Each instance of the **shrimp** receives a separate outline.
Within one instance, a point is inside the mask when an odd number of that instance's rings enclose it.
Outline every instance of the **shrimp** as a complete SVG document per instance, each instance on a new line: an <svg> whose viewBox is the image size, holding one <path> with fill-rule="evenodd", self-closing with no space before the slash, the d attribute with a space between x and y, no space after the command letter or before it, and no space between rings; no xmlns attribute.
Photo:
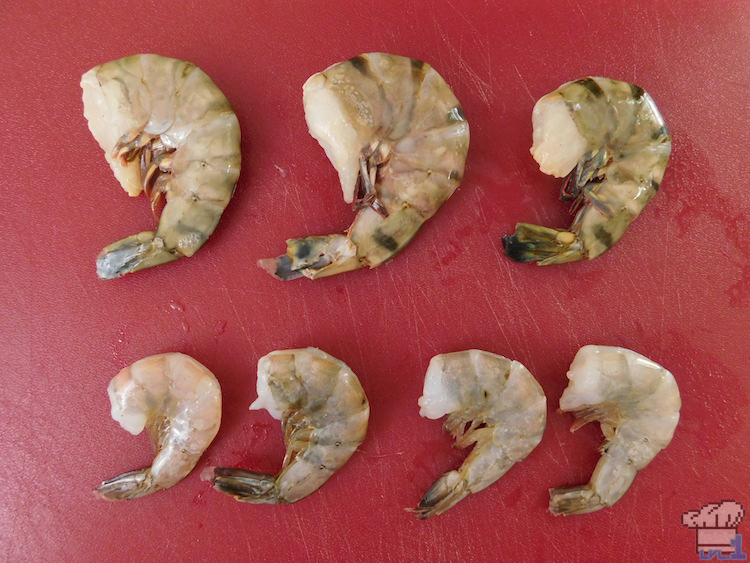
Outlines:
<svg viewBox="0 0 750 563"><path fill-rule="evenodd" d="M242 502L268 504L293 503L306 497L318 489L339 469L344 465L365 438L369 416L369 403L357 377L344 363L316 348L272 352L259 360L257 385L258 399L250 405L250 410L265 409L277 420L281 420L286 451L281 472L276 476L257 473L240 469L217 467L205 474L216 490L227 494Z"/></svg>
<svg viewBox="0 0 750 563"><path fill-rule="evenodd" d="M167 353L144 358L125 368L112 379L108 388L112 416L123 428L135 436L147 427L156 455L151 467L129 472L103 482L94 492L101 498L112 501L128 500L145 496L173 486L189 474L218 432L221 418L221 388L215 376L195 359L181 353Z"/></svg>
<svg viewBox="0 0 750 563"><path fill-rule="evenodd" d="M469 495L481 491L501 478L514 464L523 460L540 443L546 423L546 398L540 385L529 371L520 363L479 349L433 356L426 373L423 393L418 402L421 416L433 419L448 415L443 425L444 430L455 437L455 447L464 448L474 444L473 449L459 470L446 473L429 489L414 512L421 520L441 514Z"/></svg>
<svg viewBox="0 0 750 563"><path fill-rule="evenodd" d="M681 403L678 387L672 374L648 358L624 348L587 345L578 351L566 376L570 381L560 400L560 410L575 413L576 421L571 428L572 432L592 421L599 421L606 440L601 449L602 455L588 484L579 486L550 489L550 511L556 515L582 514L595 511L614 504L622 497L631 485L638 471L646 467L655 456L670 443L679 419Z"/></svg>
<svg viewBox="0 0 750 563"><path fill-rule="evenodd" d="M308 79L303 88L303 101L310 134L320 143L339 175L344 201L352 204L357 216L345 235L311 236L288 240L286 255L260 260L258 265L279 279L290 280L303 276L316 279L368 266L373 269L391 258L404 248L420 228L454 192L462 180L469 143L469 127L460 104L440 75L428 64L414 59L381 53L369 53L334 65Z"/></svg>
<svg viewBox="0 0 750 563"><path fill-rule="evenodd" d="M506 256L520 262L538 261L539 266L595 258L609 249L618 241L659 189L671 153L671 139L663 119L650 96L639 86L611 79L588 77L562 86L539 100L533 110L534 141L531 152L543 173L565 178L561 192L562 201L572 201L571 214L580 208L569 230L554 229L525 223L518 223L514 235L502 237Z"/></svg>
<svg viewBox="0 0 750 563"><path fill-rule="evenodd" d="M183 256L192 256L206 241L213 232L234 191L239 175L241 159L239 123L227 99L206 74L192 63L149 54L131 56L97 66L84 74L81 81L85 116L92 134L102 149L117 179L132 198L144 191L151 199L154 216L162 195L167 196L156 232L148 231L130 236L105 247L97 259L97 275L103 279L113 279L129 273L173 261Z"/></svg>

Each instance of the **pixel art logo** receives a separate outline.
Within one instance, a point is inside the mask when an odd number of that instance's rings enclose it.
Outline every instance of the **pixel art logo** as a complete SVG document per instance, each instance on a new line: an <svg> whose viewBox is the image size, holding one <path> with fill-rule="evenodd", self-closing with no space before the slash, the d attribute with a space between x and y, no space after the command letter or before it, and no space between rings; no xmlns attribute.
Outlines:
<svg viewBox="0 0 750 563"><path fill-rule="evenodd" d="M737 528L745 515L745 510L741 503L734 500L723 500L719 503L710 503L704 506L699 510L687 511L682 514L682 523L685 527L696 530L696 550L701 560L747 560L747 555L742 548L742 535L737 533Z"/></svg>

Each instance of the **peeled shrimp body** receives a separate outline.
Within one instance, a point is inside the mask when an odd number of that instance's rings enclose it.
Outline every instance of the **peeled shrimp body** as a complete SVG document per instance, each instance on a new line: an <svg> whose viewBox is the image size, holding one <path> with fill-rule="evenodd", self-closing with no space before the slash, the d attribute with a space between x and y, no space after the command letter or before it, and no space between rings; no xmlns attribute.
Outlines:
<svg viewBox="0 0 750 563"><path fill-rule="evenodd" d="M556 515L582 514L595 511L614 504L623 496L631 485L638 471L646 467L656 455L670 443L679 419L681 403L678 387L672 374L644 356L623 348L589 345L579 349L566 376L570 381L560 400L560 410L575 413L576 419L571 432L592 421L599 421L606 441L601 449L602 455L588 484L579 486L550 489L550 511Z"/></svg>
<svg viewBox="0 0 750 563"><path fill-rule="evenodd" d="M138 498L173 486L189 474L218 432L221 416L221 390L215 375L194 359L181 353L167 353L141 359L117 374L109 384L108 392L112 408L112 418L134 436L147 428L156 454L151 467L126 473L102 483L94 492L104 500L117 501Z"/></svg>
<svg viewBox="0 0 750 563"><path fill-rule="evenodd" d="M308 79L303 88L305 114L310 133L320 143L339 175L344 201L351 204L358 213L347 233L287 240L287 253L275 259L262 259L257 264L279 279L288 280L304 276L315 279L367 266L373 268L388 260L404 248L420 228L454 192L462 180L469 141L469 127L459 103L444 80L429 64L412 59L383 53L369 53L334 65Z"/></svg>
<svg viewBox="0 0 750 563"><path fill-rule="evenodd" d="M144 191L150 197L154 211L161 196L165 194L166 199L156 232L148 231L127 237L104 248L97 259L97 275L103 279L109 279L192 255L202 246L213 232L234 191L240 169L240 133L238 121L227 99L206 74L192 63L150 54L131 56L97 66L82 76L84 112L91 132L102 149L117 179L132 198Z"/></svg>
<svg viewBox="0 0 750 563"><path fill-rule="evenodd" d="M609 249L617 242L659 189L671 153L671 139L662 117L650 96L639 86L611 79L590 77L565 84L539 100L533 111L533 144L531 152L543 173L565 178L561 192L561 200L572 201L571 213L580 208L569 230L554 229L525 223L518 223L514 235L502 237L506 256L520 262L538 261L539 266L595 258Z"/></svg>
<svg viewBox="0 0 750 563"><path fill-rule="evenodd" d="M257 386L258 398L249 409L266 409L276 420L281 420L286 452L281 472L276 476L229 468L215 468L209 477L216 490L227 494L242 502L267 504L292 503L304 498L317 490L339 469L344 465L365 438L369 416L369 403L356 375L342 362L315 348L271 352L259 360Z"/></svg>
<svg viewBox="0 0 750 563"><path fill-rule="evenodd" d="M441 514L469 495L481 491L499 479L516 463L525 459L541 440L546 423L546 398L540 385L529 371L520 363L479 349L434 356L431 361L426 374L423 393L418 402L421 408L420 415L432 419L448 415L443 425L444 430L455 437L455 447L464 448L475 445L459 470L446 473L429 489L414 512L421 520Z"/></svg>

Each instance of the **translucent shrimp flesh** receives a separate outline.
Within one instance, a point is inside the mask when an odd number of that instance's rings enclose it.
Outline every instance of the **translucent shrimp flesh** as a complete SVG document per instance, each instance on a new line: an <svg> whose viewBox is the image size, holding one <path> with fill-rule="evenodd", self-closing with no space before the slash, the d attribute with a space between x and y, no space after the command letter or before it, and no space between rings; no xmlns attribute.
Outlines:
<svg viewBox="0 0 750 563"><path fill-rule="evenodd" d="M240 469L217 467L207 476L212 482L215 489L243 502L268 504L293 503L313 493L346 463L365 437L369 418L369 403L357 377L345 363L315 348L271 352L259 360L257 386L258 398L249 409L265 409L275 418L281 421L286 450L281 472L275 476Z"/></svg>
<svg viewBox="0 0 750 563"><path fill-rule="evenodd" d="M189 356L178 353L167 353L144 358L124 369L111 380L108 390L112 411L112 418L133 435L140 434L145 427L148 431L156 454L151 467L129 472L103 482L95 491L100 498L112 501L127 500L142 497L173 486L189 474L218 432L221 418L221 391L218 381L208 369Z"/></svg>
<svg viewBox="0 0 750 563"><path fill-rule="evenodd" d="M464 448L474 445L473 449L460 468L445 474L429 489L414 512L421 520L441 514L469 495L481 491L501 478L514 464L523 460L540 443L546 424L546 398L540 385L529 371L520 363L479 349L434 356L431 360L425 378L423 394L419 401L421 416L433 419L448 415L443 425L444 430L455 437L455 447Z"/></svg>
<svg viewBox="0 0 750 563"><path fill-rule="evenodd" d="M334 65L308 79L303 88L303 100L310 133L320 143L339 175L344 201L353 205L357 216L345 235L311 236L287 240L287 253L277 258L260 260L257 264L279 279L288 280L304 276L315 279L367 266L373 268L388 260L404 248L421 227L454 192L462 180L469 143L469 127L460 104L442 77L427 63L404 57L371 52Z"/></svg>
<svg viewBox="0 0 750 563"><path fill-rule="evenodd" d="M579 486L550 489L550 511L556 515L582 514L595 511L614 504L624 495L631 485L638 471L646 467L656 455L670 443L679 419L681 401L678 387L672 374L654 362L635 352L623 348L589 345L579 349L567 374L569 383L560 400L560 410L575 413L576 421L571 428L571 432L592 421L599 421L606 440L601 449L602 455L588 484Z"/></svg>
<svg viewBox="0 0 750 563"><path fill-rule="evenodd" d="M207 75L192 63L149 54L131 56L97 66L84 74L81 81L85 116L92 134L102 149L117 179L128 194L135 197L143 191L150 197L155 215L162 194L166 199L156 232L148 231L130 236L107 246L97 258L97 273L101 279L110 279L192 255L205 243L216 227L223 211L232 197L239 174L241 161L239 123L227 99Z"/></svg>
<svg viewBox="0 0 750 563"><path fill-rule="evenodd" d="M506 256L520 262L538 261L539 266L595 258L609 249L618 241L659 189L671 153L671 139L662 117L652 99L641 87L612 79L588 77L562 86L539 100L533 111L533 145L530 151L544 173L566 178L561 189L561 200L571 201L571 214L578 210L571 227L567 230L550 228L524 223L517 224L515 234L502 237Z"/></svg>

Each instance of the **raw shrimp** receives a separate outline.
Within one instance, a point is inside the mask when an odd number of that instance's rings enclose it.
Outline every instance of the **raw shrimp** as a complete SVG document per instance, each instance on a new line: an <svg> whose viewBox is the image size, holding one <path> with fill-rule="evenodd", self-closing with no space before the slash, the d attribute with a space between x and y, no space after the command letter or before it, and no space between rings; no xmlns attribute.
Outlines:
<svg viewBox="0 0 750 563"><path fill-rule="evenodd" d="M453 193L462 180L469 141L469 127L459 103L444 80L429 64L409 58L381 53L369 53L334 65L308 79L303 88L303 101L310 134L320 143L339 175L344 201L351 204L358 213L347 233L287 240L287 253L277 258L259 260L258 265L279 279L288 280L304 276L315 279L367 266L376 267L394 256L409 242L419 229Z"/></svg>
<svg viewBox="0 0 750 563"><path fill-rule="evenodd" d="M580 208L569 230L554 229L525 223L517 223L515 235L502 237L506 256L520 262L538 261L541 266L595 258L608 250L617 242L659 189L670 156L671 140L663 119L650 96L639 86L611 79L588 77L565 85L539 99L533 111L534 141L531 151L542 172L559 177L567 176L561 191L561 200L572 201L571 213Z"/></svg>
<svg viewBox="0 0 750 563"><path fill-rule="evenodd" d="M574 431L591 421L599 421L606 441L601 449L602 455L588 485L550 489L550 511L556 515L584 514L612 505L622 497L631 485L638 471L646 467L656 454L670 443L679 419L681 403L678 387L672 374L654 362L628 349L614 347L589 345L579 349L567 374L570 381L560 400L560 410L574 413L577 419L570 431Z"/></svg>
<svg viewBox="0 0 750 563"><path fill-rule="evenodd" d="M546 398L540 385L529 371L520 363L495 354L478 350L470 350L436 356L431 360L425 378L423 394L419 401L421 416L433 419L448 415L443 425L444 430L455 437L455 447L464 448L475 444L473 449L459 470L446 473L429 489L414 512L422 519L441 514L470 494L479 492L499 479L516 463L525 459L541 440L546 423Z"/></svg>
<svg viewBox="0 0 750 563"><path fill-rule="evenodd" d="M189 474L218 432L221 418L221 391L218 381L208 369L189 356L178 353L167 353L144 358L124 369L113 378L108 387L112 416L123 428L135 436L147 427L156 455L151 467L126 473L102 483L95 491L101 498L112 501L127 500L148 495L176 484Z"/></svg>
<svg viewBox="0 0 750 563"><path fill-rule="evenodd" d="M214 468L211 475L207 475L216 490L230 495L241 502L272 504L296 502L316 491L339 469L344 465L365 438L369 416L369 403L356 375L342 362L316 348L272 352L259 360L257 386L258 398L249 409L265 409L275 418L281 420L286 451L281 472L276 476L231 468Z"/></svg>
<svg viewBox="0 0 750 563"><path fill-rule="evenodd" d="M240 133L238 121L227 99L206 74L193 63L147 54L127 57L98 66L84 74L81 81L85 116L92 134L103 150L116 177L129 196L137 196L144 190L151 199L154 212L162 194L167 197L156 232L146 231L126 238L105 247L96 260L99 278L109 279L192 255L202 246L213 232L234 191L240 169Z"/></svg>

